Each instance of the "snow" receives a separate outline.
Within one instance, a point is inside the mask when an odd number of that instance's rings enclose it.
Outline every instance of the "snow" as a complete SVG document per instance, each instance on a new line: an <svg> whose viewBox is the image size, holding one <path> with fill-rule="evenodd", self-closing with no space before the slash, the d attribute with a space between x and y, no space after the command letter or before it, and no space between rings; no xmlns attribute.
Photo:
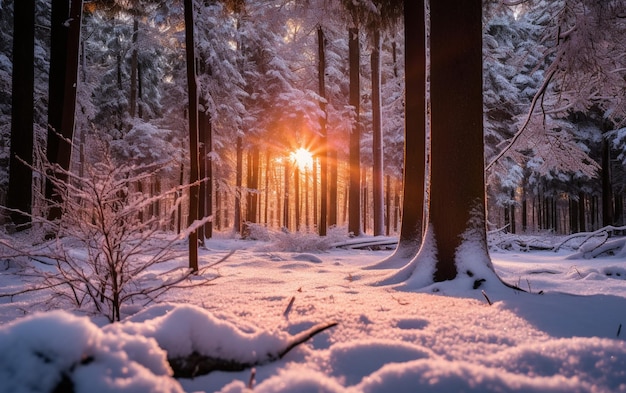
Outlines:
<svg viewBox="0 0 626 393"><path fill-rule="evenodd" d="M85 311L44 311L46 293L33 293L11 299L0 298L0 392L50 392L63 380L74 384L74 392L342 392L626 392L626 327L626 264L621 257L582 259L570 249L553 252L491 251L492 262L500 278L527 291L521 292L487 281L477 290L471 289L475 278L464 278L419 288L416 274L407 282L380 286L396 269L363 269L388 257L392 252L349 249L279 251L264 241L241 241L218 236L200 250L201 264L209 265L237 250L215 268L219 277L206 286L182 290L175 289L162 296L163 302L145 308L129 305L122 310L126 317L121 323L104 324L102 318L85 316ZM283 358L239 372L216 371L193 379L174 378L167 358L184 357L192 352L251 364L279 352L293 336L321 322L339 322L286 354ZM0 273L0 286L14 289L26 284L11 272L16 268L8 263ZM152 267L150 274L158 274L186 261L176 260ZM464 265L482 274L470 259ZM484 252L473 250L479 258Z"/></svg>

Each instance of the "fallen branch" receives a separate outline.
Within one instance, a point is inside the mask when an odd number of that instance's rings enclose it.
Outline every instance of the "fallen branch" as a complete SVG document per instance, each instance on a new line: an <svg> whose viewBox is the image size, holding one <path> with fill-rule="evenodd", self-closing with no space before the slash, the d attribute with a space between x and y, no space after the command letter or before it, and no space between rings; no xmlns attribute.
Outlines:
<svg viewBox="0 0 626 393"><path fill-rule="evenodd" d="M213 371L241 371L270 363L283 358L288 353L297 346L307 341L316 335L324 331L337 325L337 321L318 324L294 336L293 335L286 345L275 353L270 353L261 358L248 362L244 362L234 359L230 359L218 358L207 355L201 354L195 351L186 356L168 359L175 378L194 378L198 376L209 374Z"/></svg>

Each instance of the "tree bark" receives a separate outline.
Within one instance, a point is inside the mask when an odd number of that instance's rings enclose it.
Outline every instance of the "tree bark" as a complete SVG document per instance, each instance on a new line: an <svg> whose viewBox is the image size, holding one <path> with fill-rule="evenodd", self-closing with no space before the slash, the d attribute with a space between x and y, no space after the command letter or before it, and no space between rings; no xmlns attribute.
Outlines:
<svg viewBox="0 0 626 393"><path fill-rule="evenodd" d="M328 219L328 227L336 226L338 221L338 174L337 155L337 151L333 149L334 150L329 151L329 172L330 170L329 179L329 186Z"/></svg>
<svg viewBox="0 0 626 393"><path fill-rule="evenodd" d="M360 65L359 30L357 27L349 28L349 52L350 84L349 101L350 105L354 110L355 114L349 140L349 163L350 167L349 188L348 232L354 236L362 236L361 217L360 150L360 77L359 69Z"/></svg>
<svg viewBox="0 0 626 393"><path fill-rule="evenodd" d="M603 137L602 142L602 168L601 172L602 186L602 226L609 226L614 224L613 192L612 177L611 169L610 150L609 142L606 137Z"/></svg>
<svg viewBox="0 0 626 393"><path fill-rule="evenodd" d="M458 249L470 230L475 237L474 241L484 248L486 263L489 258L487 254L484 203L484 158L482 94L482 0L468 0L461 2L453 0L439 0L431 4L431 58L432 150L430 209L430 221L437 252L437 260L434 275L434 282L454 279L457 275Z"/></svg>
<svg viewBox="0 0 626 393"><path fill-rule="evenodd" d="M9 166L9 184L7 198L7 207L16 211L10 212L10 217L17 230L25 229L30 226L32 209L32 171L31 166L33 162L34 80L34 39L35 5L34 0L22 0L14 2L13 68L12 75L12 104L11 127L11 140Z"/></svg>
<svg viewBox="0 0 626 393"><path fill-rule="evenodd" d="M380 236L384 235L384 207L383 158L383 139L381 113L381 64L380 53L381 45L380 32L378 29L373 32L373 38L371 58L372 100L373 142L373 182L372 186L373 194L373 232L374 236Z"/></svg>
<svg viewBox="0 0 626 393"><path fill-rule="evenodd" d="M425 6L423 0L418 1L404 0L405 38L405 138L402 210L400 233L397 247L394 253L388 258L376 264L371 268L395 268L403 266L418 253L422 240L423 232L426 161L426 43Z"/></svg>
<svg viewBox="0 0 626 393"><path fill-rule="evenodd" d="M190 176L189 199L189 210L188 225L191 225L198 217L199 186L197 183L199 179L198 144L198 97L194 32L193 0L184 0L185 37L186 39L186 65L188 84L188 89L190 154ZM198 271L198 234L197 230L193 230L189 235L189 268L194 271Z"/></svg>
<svg viewBox="0 0 626 393"><path fill-rule="evenodd" d="M431 94L431 154L429 223L424 239L424 244L415 258L395 275L382 281L382 285L405 280L407 286L422 287L453 279L463 280L469 288L478 289L485 280L501 282L495 273L488 253L486 235L482 90L482 0L476 0L439 0L430 4L431 26L430 32L431 64L430 90ZM409 41L407 47L413 44Z"/></svg>
<svg viewBox="0 0 626 393"><path fill-rule="evenodd" d="M235 233L241 234L242 232L241 224L242 219L241 198L243 190L242 188L243 184L243 140L241 136L236 137L236 179L234 213L234 218L233 229Z"/></svg>
<svg viewBox="0 0 626 393"><path fill-rule="evenodd" d="M131 118L135 118L137 111L138 82L138 51L137 46L138 34L138 30L139 22L136 16L133 19L132 51L131 56L130 96L129 103L129 114Z"/></svg>
<svg viewBox="0 0 626 393"><path fill-rule="evenodd" d="M325 37L322 27L318 25L318 80L320 100L320 105L323 115L320 119L320 150L319 154L320 160L320 208L318 230L320 236L326 236L328 227L328 144L327 121L327 111L325 77L326 68L325 47Z"/></svg>
<svg viewBox="0 0 626 393"><path fill-rule="evenodd" d="M47 159L51 165L57 164L65 171L69 170L71 158L72 147L70 143L73 139L74 129L77 81L80 47L80 31L82 15L82 0L72 0L71 4L66 0L53 0L52 4L51 25L51 49L48 110ZM49 204L48 219L53 220L60 218L62 213L61 204L63 200L62 190L55 190L51 181L46 179L45 196ZM59 177L63 181L67 178L63 173L50 174Z"/></svg>

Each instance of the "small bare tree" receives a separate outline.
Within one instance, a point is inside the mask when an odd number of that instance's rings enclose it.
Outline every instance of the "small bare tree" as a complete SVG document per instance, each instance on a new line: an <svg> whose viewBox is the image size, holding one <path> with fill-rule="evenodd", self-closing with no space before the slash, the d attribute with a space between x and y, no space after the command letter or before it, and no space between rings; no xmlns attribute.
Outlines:
<svg viewBox="0 0 626 393"><path fill-rule="evenodd" d="M117 165L107 156L100 162L86 166L83 178L57 167L55 172L63 171L63 176L49 176L56 190L64 193L61 219L53 221L34 217L51 239L37 245L17 244L15 238L5 238L0 240L6 252L5 258L24 256L41 264L27 267L27 276L33 278L32 285L18 292L1 294L6 297L44 289L49 289L57 300L69 301L77 307L92 306L96 312L104 315L112 322L120 320L120 309L123 304L134 303L146 304L154 301L156 297L173 288L201 285L215 278L215 275L205 275L206 269L197 273L188 268L186 262L174 265L168 270L159 269L159 275L151 274L149 270L157 264L173 260L186 255L186 247L182 244L187 233L176 236L163 231L177 204L173 204L159 216L146 217L142 213L157 200L174 199L173 195L180 189L174 188L163 194L153 197L138 191L136 185L159 170L163 165L137 167L128 165ZM198 278L190 280L192 274L198 274Z"/></svg>

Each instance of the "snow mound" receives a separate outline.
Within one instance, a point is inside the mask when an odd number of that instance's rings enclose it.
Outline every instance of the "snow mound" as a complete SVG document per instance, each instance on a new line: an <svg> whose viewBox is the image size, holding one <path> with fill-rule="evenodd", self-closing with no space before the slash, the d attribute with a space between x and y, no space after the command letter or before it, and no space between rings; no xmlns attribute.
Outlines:
<svg viewBox="0 0 626 393"><path fill-rule="evenodd" d="M123 322L107 326L103 329L113 334L124 334L139 335L155 339L160 347L167 352L169 358L183 357L194 353L223 359L236 360L242 363L251 363L270 354L276 353L277 348L285 347L288 337L285 333L262 331L245 332L230 322L219 319L209 312L199 307L190 305L169 305L165 304L151 307Z"/></svg>
<svg viewBox="0 0 626 393"><path fill-rule="evenodd" d="M171 376L172 372L166 359L166 354L153 339L129 335L122 332L106 332L100 329L86 317L78 317L63 311L53 311L48 313L36 314L0 327L0 392L15 393L65 391L92 393L105 392L144 392L148 391L171 392L182 392L182 388Z"/></svg>

